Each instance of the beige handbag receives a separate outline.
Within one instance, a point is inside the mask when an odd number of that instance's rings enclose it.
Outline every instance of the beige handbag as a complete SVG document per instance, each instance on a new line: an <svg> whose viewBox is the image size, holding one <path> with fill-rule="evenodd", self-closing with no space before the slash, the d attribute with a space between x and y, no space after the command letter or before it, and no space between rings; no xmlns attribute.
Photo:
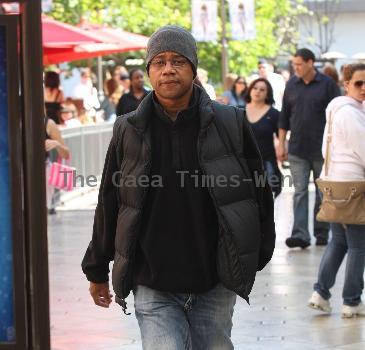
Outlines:
<svg viewBox="0 0 365 350"><path fill-rule="evenodd" d="M345 224L350 224L365 225L365 180L351 181L332 181L319 178L315 181L323 195L322 203L316 218L320 221ZM330 146L332 139L332 115L329 115L329 121L326 145L326 151L324 163L325 171L325 175L327 178L329 165L330 151Z"/></svg>

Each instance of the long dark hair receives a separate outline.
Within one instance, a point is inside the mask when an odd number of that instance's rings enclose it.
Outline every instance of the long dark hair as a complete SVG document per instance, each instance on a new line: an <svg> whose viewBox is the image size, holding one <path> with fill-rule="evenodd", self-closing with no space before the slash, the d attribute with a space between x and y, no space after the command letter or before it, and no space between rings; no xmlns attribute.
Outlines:
<svg viewBox="0 0 365 350"><path fill-rule="evenodd" d="M258 78L251 82L251 83L248 88L247 93L245 99L247 103L250 103L251 101L251 92L255 85L259 82L264 82L267 88L267 94L265 100L265 104L267 104L271 106L275 103L275 101L273 97L273 90L271 85L267 79L263 78Z"/></svg>
<svg viewBox="0 0 365 350"><path fill-rule="evenodd" d="M247 83L244 77L240 76L238 76L234 81L233 86L232 84L231 92L237 102L239 98L245 100L245 98L247 90ZM238 97L235 88L237 82L239 81L242 80L244 82L245 88L240 94Z"/></svg>
<svg viewBox="0 0 365 350"><path fill-rule="evenodd" d="M50 90L57 89L58 89L60 85L60 78L58 73L53 71L48 71L45 73L44 82L45 87L52 89Z"/></svg>

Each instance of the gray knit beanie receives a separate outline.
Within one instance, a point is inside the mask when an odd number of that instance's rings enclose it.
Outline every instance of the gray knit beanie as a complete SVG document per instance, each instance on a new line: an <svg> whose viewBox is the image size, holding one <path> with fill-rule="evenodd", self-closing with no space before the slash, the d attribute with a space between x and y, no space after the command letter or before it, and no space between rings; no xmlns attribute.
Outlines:
<svg viewBox="0 0 365 350"><path fill-rule="evenodd" d="M150 61L157 55L163 52L168 51L172 51L177 53L187 58L190 62L194 73L195 78L197 69L198 64L197 51L197 46L194 38L190 32L181 27L172 25L169 25L162 27L153 33L148 42L147 47L147 54L146 58L147 68L148 73Z"/></svg>

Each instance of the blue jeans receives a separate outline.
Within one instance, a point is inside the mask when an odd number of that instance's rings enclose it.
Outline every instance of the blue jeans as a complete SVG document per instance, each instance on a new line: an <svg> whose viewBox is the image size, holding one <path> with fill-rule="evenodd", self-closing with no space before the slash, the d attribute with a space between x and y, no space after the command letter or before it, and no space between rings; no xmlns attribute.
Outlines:
<svg viewBox="0 0 365 350"><path fill-rule="evenodd" d="M356 306L361 302L361 296L364 285L364 281L363 277L365 264L365 225L346 225L346 229L342 224L331 224L332 238L325 251L321 261L318 277L318 282L314 285L314 289L326 300L331 297L330 288L334 285L337 272L347 252L347 258L344 285L342 294L345 305Z"/></svg>
<svg viewBox="0 0 365 350"><path fill-rule="evenodd" d="M161 292L138 284L135 293L135 311L141 333L143 350L223 350L234 349L231 340L232 319L234 306L236 301L236 294L219 284L207 293L197 294Z"/></svg>
<svg viewBox="0 0 365 350"><path fill-rule="evenodd" d="M289 154L288 158L290 163L290 168L295 192L294 195L294 223L292 231L292 237L300 238L310 243L310 237L308 225L309 202L308 197L309 197L308 190L309 180L311 171L313 171L313 176L316 180L320 175L323 164L323 160L317 160L313 161L305 159ZM316 216L319 210L321 202L321 198L319 190L316 184L316 191L314 211L313 215L314 229L314 237L328 239L328 235L329 227L328 223L323 222L319 222L316 220Z"/></svg>

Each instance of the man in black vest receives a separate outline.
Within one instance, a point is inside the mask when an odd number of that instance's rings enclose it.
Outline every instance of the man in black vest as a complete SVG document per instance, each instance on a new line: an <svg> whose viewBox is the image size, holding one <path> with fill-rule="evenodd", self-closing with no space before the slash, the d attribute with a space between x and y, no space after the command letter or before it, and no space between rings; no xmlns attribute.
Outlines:
<svg viewBox="0 0 365 350"><path fill-rule="evenodd" d="M153 90L142 102L137 110L119 118L115 124L112 138L107 154L95 217L93 235L82 264L83 270L90 282L90 292L96 305L108 308L111 301L108 278L110 260L114 260L112 279L117 302L126 310L125 299L132 289L134 294L135 312L140 328L144 349L168 350L175 349L232 349L231 334L233 310L237 294L247 300L254 282L256 271L262 269L271 258L275 243L272 196L263 172L262 162L249 126L243 117L242 110L212 102L204 90L193 84L198 63L196 43L191 34L180 27L166 25L151 36L147 50L147 70Z"/></svg>

